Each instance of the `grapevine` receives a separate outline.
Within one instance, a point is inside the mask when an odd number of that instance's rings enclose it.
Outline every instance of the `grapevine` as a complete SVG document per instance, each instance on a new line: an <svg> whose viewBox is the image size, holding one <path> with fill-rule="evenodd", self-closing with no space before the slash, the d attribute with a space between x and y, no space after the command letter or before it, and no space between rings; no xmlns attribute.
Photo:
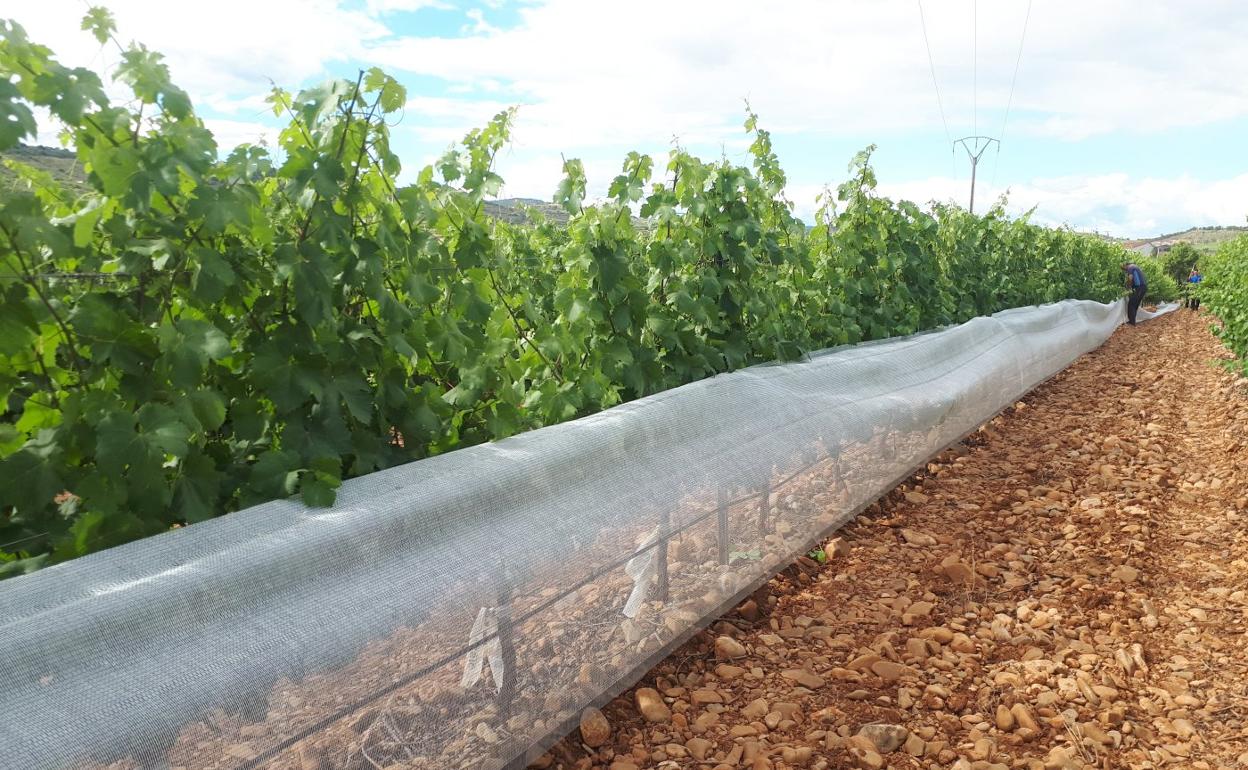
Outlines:
<svg viewBox="0 0 1248 770"><path fill-rule="evenodd" d="M1194 288L1201 300L1203 306L1219 320L1213 330L1235 355L1235 359L1227 362L1228 366L1244 375L1248 375L1248 237L1241 236L1222 245L1214 255L1202 258L1201 262L1205 280Z"/></svg>
<svg viewBox="0 0 1248 770"><path fill-rule="evenodd" d="M12 20L0 22L0 151L36 135L39 109L56 118L87 174L88 192L77 193L34 169L9 161L21 184L0 198L0 574L13 575L279 497L298 495L310 506L330 506L343 479L584 415L705 377L761 362L794 359L825 346L906 334L1011 307L1077 297L1109 301L1120 292L1122 249L1100 239L1006 217L1001 203L982 218L943 204L929 210L878 195L869 147L851 163L850 180L826 197L809 234L783 193L786 177L755 114L747 114L751 163L707 162L677 146L659 170L645 153L629 153L603 201L589 201L583 165L569 159L554 198L569 213L568 223L502 223L486 216L483 204L503 187L493 161L508 141L513 112L502 112L402 186L387 123L407 101L403 86L377 68L293 94L274 87L268 103L285 124L275 149L246 144L224 155L157 53L128 45L114 77L135 96L125 107L111 102L97 73L65 67ZM109 13L93 8L82 24L104 43L115 34Z"/></svg>

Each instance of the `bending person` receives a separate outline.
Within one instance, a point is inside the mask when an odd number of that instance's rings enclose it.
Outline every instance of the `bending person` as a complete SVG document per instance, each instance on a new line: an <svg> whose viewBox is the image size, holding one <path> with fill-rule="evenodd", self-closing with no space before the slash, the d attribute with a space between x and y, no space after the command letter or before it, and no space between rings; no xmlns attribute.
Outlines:
<svg viewBox="0 0 1248 770"><path fill-rule="evenodd" d="M1142 271L1135 263L1122 263L1122 269L1127 275L1126 283L1130 293L1127 308L1128 324L1136 326L1136 318L1139 307L1146 293L1147 283Z"/></svg>

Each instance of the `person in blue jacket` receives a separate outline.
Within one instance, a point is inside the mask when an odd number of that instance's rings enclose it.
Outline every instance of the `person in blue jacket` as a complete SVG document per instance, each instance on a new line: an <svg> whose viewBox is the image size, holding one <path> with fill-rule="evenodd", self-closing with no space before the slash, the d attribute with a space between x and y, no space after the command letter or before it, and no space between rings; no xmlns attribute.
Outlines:
<svg viewBox="0 0 1248 770"><path fill-rule="evenodd" d="M1200 303L1199 295L1197 290L1199 285L1203 281L1203 276L1196 266L1192 266L1187 282L1187 297L1186 306L1193 310L1198 310Z"/></svg>
<svg viewBox="0 0 1248 770"><path fill-rule="evenodd" d="M1135 263L1122 263L1122 269L1127 275L1126 283L1130 293L1127 308L1128 323L1132 326L1136 325L1137 312L1147 290L1147 282L1141 269Z"/></svg>

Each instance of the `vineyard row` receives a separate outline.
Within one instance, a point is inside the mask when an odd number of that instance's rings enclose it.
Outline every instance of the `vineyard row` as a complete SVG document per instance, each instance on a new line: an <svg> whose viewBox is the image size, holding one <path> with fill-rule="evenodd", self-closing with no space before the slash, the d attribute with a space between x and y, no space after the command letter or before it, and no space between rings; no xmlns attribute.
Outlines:
<svg viewBox="0 0 1248 770"><path fill-rule="evenodd" d="M269 103L286 124L275 148L244 144L224 157L158 54L132 44L112 77L134 93L125 105L109 101L99 74L62 65L13 22L0 22L0 151L37 134L36 114L51 113L86 171L91 192L77 196L45 173L11 162L22 183L0 201L0 575L14 574L279 497L298 494L310 505L331 505L340 480L557 422L757 362L798 359L813 350L929 329L1007 308L1071 298L1109 300L1120 295L1122 248L1096 237L1008 218L1000 204L981 217L951 205L919 206L879 195L869 147L852 160L849 180L822 197L813 230L796 218L769 134L749 114L750 163L702 160L677 147L661 171L646 154L630 153L604 199L590 203L582 164L569 159L553 200L569 212L567 223L506 224L486 217L482 206L502 189L494 158L507 141L513 113L504 111L401 187L387 123L407 101L403 86L377 68L295 94L274 88ZM93 9L82 25L106 43L114 32L107 13Z"/></svg>

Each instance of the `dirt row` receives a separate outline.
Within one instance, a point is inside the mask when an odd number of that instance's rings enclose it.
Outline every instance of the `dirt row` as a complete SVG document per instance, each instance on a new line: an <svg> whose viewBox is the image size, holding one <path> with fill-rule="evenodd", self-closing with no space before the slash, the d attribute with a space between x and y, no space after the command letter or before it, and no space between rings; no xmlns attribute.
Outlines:
<svg viewBox="0 0 1248 770"><path fill-rule="evenodd" d="M955 768L959 770L1114 768L1248 768L1248 397L1245 384L1214 364L1226 355L1208 331L1209 318L1182 310L1135 328L1123 327L1112 339L934 462L828 543L826 565L803 560L652 670L638 685L602 708L585 711L579 729L532 765L539 768L638 770L642 768Z"/></svg>

